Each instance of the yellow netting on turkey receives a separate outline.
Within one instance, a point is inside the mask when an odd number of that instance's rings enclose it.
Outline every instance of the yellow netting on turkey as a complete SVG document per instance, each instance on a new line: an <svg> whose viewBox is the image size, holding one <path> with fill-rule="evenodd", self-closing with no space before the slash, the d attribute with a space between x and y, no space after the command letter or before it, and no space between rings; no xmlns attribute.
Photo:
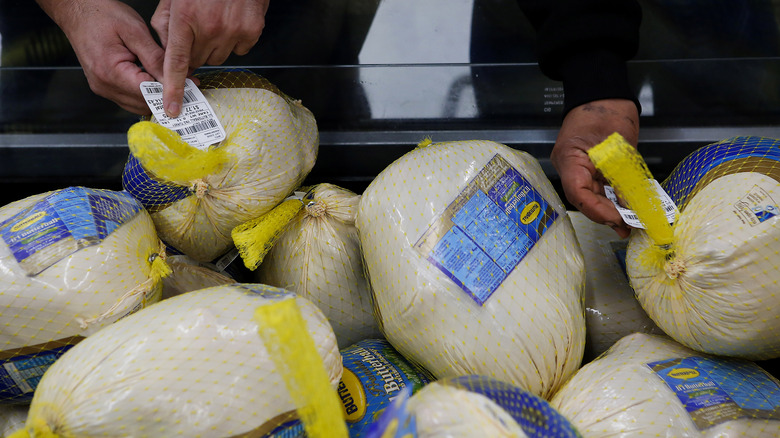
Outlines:
<svg viewBox="0 0 780 438"><path fill-rule="evenodd" d="M637 332L662 334L663 332L649 317L639 303L630 285L628 275L625 269L625 256L628 243L628 239L619 238L611 227L594 222L578 211L569 211L568 214L574 227L576 236L584 255L586 276L585 294L586 336L585 363L596 358L624 336Z"/></svg>
<svg viewBox="0 0 780 438"><path fill-rule="evenodd" d="M161 279L170 273L164 249L156 234L151 218L139 203L125 192L79 187L70 187L17 200L0 208L0 404L30 402L43 373L69 349L86 337L124 317L159 300L161 295Z"/></svg>
<svg viewBox="0 0 780 438"><path fill-rule="evenodd" d="M622 338L600 357L581 368L551 400L551 406L570 420L585 437L600 438L648 436L663 438L695 437L700 438L772 438L780 435L780 382L755 363L747 360L712 356L692 350L665 336L636 333Z"/></svg>
<svg viewBox="0 0 780 438"><path fill-rule="evenodd" d="M580 434L568 419L552 408L547 401L516 386L496 379L477 375L466 375L439 380L429 384L414 394L406 391L394 401L368 431L366 438L393 438L474 437L555 438L581 438Z"/></svg>
<svg viewBox="0 0 780 438"><path fill-rule="evenodd" d="M331 184L318 184L307 192L298 194L303 205L273 245L255 272L255 278L259 282L285 288L311 300L326 314L333 328L340 346L345 347L364 339L381 337L372 309L370 288L364 272L360 243L355 224L355 219L360 196L350 191Z"/></svg>
<svg viewBox="0 0 780 438"><path fill-rule="evenodd" d="M330 326L322 313L309 301L290 292L265 285L236 283L188 292L162 301L125 318L85 339L62 356L45 374L32 401L25 425L12 438L36 437L127 436L169 437L174 436L219 438L241 437L297 436L347 438L347 431L336 390L342 374L342 361Z"/></svg>
<svg viewBox="0 0 780 438"><path fill-rule="evenodd" d="M472 373L500 379L543 397L549 397L580 365L584 351L585 327L583 304L584 269L583 257L565 208L537 160L528 154L491 141L474 140L437 143L426 141L385 168L361 195L356 222L379 321L387 340L404 356L423 366L439 379Z"/></svg>
<svg viewBox="0 0 780 438"><path fill-rule="evenodd" d="M649 189L648 172L637 152L616 135L588 152L596 166L617 189L647 228L632 231L627 257L627 266L632 285L641 304L657 325L676 340L689 347L702 352L753 359L768 359L780 356L780 297L776 286L780 276L777 254L780 249L780 229L777 225L780 194L780 140L758 137L736 137L703 147L684 159L662 185L681 210L673 225L667 222L657 195Z"/></svg>
<svg viewBox="0 0 780 438"><path fill-rule="evenodd" d="M226 134L225 139L204 149L189 145L182 140L179 133L155 123L154 119L137 123L128 132L128 141L131 153L123 174L123 187L143 203L151 213L161 238L171 246L198 261L210 262L233 247L231 232L234 227L265 214L284 200L303 180L313 167L319 143L316 121L309 110L283 93L265 78L245 70L226 70L199 75L200 89L213 109Z"/></svg>

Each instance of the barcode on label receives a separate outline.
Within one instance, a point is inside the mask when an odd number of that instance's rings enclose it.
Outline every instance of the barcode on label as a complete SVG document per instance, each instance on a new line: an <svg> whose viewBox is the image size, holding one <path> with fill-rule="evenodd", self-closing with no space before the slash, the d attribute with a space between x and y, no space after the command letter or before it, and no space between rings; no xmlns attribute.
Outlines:
<svg viewBox="0 0 780 438"><path fill-rule="evenodd" d="M183 98L183 102L184 104L196 101L197 97L195 95L192 91L185 90L184 93Z"/></svg>
<svg viewBox="0 0 780 438"><path fill-rule="evenodd" d="M672 204L670 204L666 203L668 204L663 204L663 209L664 207L665 212L671 212L675 211L675 206Z"/></svg>
<svg viewBox="0 0 780 438"><path fill-rule="evenodd" d="M201 131L208 129L216 128L218 125L216 121L212 120L205 120L207 121L197 123L192 126L174 130L180 135L187 135L194 134Z"/></svg>
<svg viewBox="0 0 780 438"><path fill-rule="evenodd" d="M146 86L144 86L144 90L148 93L155 94L160 94L163 92L162 87Z"/></svg>
<svg viewBox="0 0 780 438"><path fill-rule="evenodd" d="M624 213L623 215L625 219L633 220L638 222L639 220L639 218L634 214L628 213Z"/></svg>

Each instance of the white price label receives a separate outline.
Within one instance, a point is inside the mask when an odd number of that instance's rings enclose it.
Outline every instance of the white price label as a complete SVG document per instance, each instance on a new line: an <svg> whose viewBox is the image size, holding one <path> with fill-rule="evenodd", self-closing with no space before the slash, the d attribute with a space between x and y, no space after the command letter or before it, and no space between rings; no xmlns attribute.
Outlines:
<svg viewBox="0 0 780 438"><path fill-rule="evenodd" d="M634 228L639 228L644 229L646 228L639 219L634 211L620 205L616 194L614 190L611 186L604 186L605 191L605 195L615 206L626 224ZM661 186L656 179L651 179L658 194L667 220L670 224L674 223L676 217L679 212L677 207L674 202Z"/></svg>
<svg viewBox="0 0 780 438"><path fill-rule="evenodd" d="M164 126L178 133L186 143L201 150L205 150L211 145L219 142L225 139L226 134L215 113L205 97L192 80L186 79L184 91L182 108L179 117L171 118L166 115L163 106L163 87L160 82L146 81L141 83L140 89L150 109L160 125Z"/></svg>

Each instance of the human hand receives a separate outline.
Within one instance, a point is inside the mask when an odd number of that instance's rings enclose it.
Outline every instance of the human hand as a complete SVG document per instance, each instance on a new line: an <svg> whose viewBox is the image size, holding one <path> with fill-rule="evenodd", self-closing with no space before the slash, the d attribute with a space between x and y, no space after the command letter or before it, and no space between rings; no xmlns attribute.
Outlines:
<svg viewBox="0 0 780 438"><path fill-rule="evenodd" d="M633 101L624 99L605 99L592 102L573 108L565 117L551 154L551 160L561 179L565 196L572 205L593 221L611 226L622 237L627 237L631 230L623 221L612 202L604 196L604 180L587 155L587 151L601 142L614 132L619 132L630 144L637 146L639 130L639 116L637 107Z"/></svg>
<svg viewBox="0 0 780 438"><path fill-rule="evenodd" d="M162 76L164 53L162 47L158 46L141 16L129 6L117 0L38 0L39 5L57 24L64 32L71 44L83 69L91 89L95 94L113 101L122 108L137 114L149 114L150 110L141 93L139 86L142 81L153 81ZM137 65L137 60L141 62L143 69Z"/></svg>
<svg viewBox="0 0 780 438"><path fill-rule="evenodd" d="M179 115L182 103L185 78L202 65L219 65L225 62L230 54L244 55L256 44L265 25L264 19L269 0L161 0L151 20L151 24L157 33L165 52L163 68L163 105L168 116L175 117Z"/></svg>

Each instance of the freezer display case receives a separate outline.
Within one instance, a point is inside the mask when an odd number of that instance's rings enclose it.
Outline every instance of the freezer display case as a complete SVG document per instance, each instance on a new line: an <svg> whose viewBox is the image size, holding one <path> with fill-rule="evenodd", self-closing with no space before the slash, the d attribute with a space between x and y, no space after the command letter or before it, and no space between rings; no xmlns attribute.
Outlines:
<svg viewBox="0 0 780 438"><path fill-rule="evenodd" d="M380 170L428 136L434 141L462 139L491 139L529 152L538 158L554 183L558 177L547 159L561 122L562 85L543 76L534 61L534 32L513 0L436 0L307 1L271 3L259 44L247 56L231 56L222 67L246 68L264 76L314 112L320 132L320 152L308 182L329 182L360 191ZM768 0L718 1L688 1L644 0L639 54L629 65L630 78L642 104L639 147L655 175L661 180L687 153L705 144L737 135L780 136L777 120L780 113L780 46L777 2ZM91 92L76 57L63 33L33 2L3 1L0 22L0 179L4 201L47 188L75 184L115 187L127 156L126 131L139 118ZM155 5L129 1L148 20Z"/></svg>

